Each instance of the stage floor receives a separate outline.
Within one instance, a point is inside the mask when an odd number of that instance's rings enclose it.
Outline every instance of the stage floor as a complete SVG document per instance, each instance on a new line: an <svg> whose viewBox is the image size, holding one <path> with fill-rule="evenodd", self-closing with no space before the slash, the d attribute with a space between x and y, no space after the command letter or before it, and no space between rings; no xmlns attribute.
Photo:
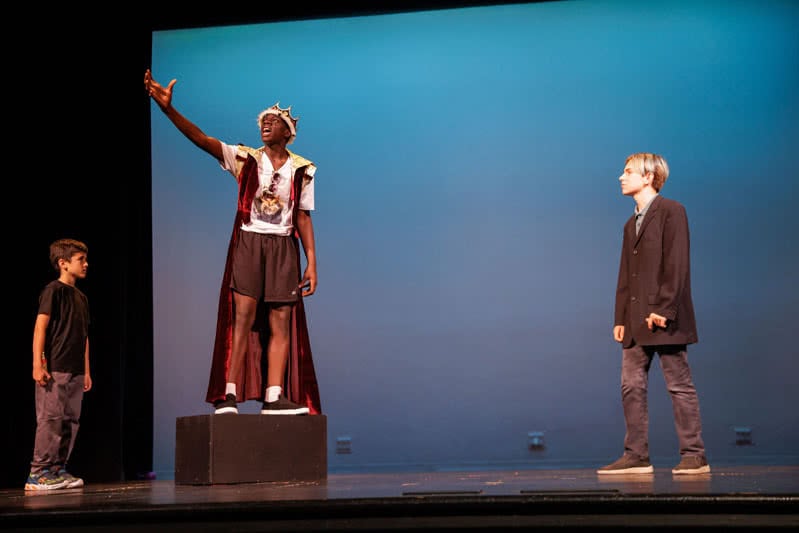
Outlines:
<svg viewBox="0 0 799 533"><path fill-rule="evenodd" d="M98 484L88 483L83 488L33 493L18 489L0 491L0 525L5 530L73 529L83 531L182 530L203 531L318 531L487 530L640 526L672 528L695 527L777 528L799 527L799 466L714 467L711 475L673 476L669 469L656 469L654 474L598 476L594 469L343 474L332 474L320 482L290 482L217 485L184 485L162 480Z"/></svg>

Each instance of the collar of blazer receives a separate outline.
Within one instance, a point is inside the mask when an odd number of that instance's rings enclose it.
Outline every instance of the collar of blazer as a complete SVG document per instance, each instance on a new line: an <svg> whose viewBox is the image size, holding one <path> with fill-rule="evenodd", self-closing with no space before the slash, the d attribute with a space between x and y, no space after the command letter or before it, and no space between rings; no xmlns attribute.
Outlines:
<svg viewBox="0 0 799 533"><path fill-rule="evenodd" d="M651 202L647 210L637 235L635 235L635 215L631 217L632 223L631 227L634 237L633 244L636 245L640 239L649 223L652 219L652 215L657 211L662 199L659 193Z"/></svg>

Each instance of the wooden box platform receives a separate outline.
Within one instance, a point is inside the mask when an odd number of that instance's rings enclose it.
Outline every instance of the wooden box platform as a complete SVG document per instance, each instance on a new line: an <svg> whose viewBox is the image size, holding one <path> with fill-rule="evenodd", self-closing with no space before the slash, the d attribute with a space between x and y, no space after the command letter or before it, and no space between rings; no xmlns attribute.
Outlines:
<svg viewBox="0 0 799 533"><path fill-rule="evenodd" d="M314 481L327 479L327 423L325 415L292 416L288 415L231 414L215 415L179 416L176 421L175 484L221 484L289 481Z"/></svg>

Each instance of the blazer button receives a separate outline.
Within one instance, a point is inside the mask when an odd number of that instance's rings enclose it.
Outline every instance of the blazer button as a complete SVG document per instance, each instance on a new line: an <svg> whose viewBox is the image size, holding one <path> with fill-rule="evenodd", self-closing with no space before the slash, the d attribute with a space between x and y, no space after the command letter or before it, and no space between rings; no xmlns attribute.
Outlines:
<svg viewBox="0 0 799 533"><path fill-rule="evenodd" d="M638 252L637 249L635 250L633 250L633 255L637 255Z"/></svg>
<svg viewBox="0 0 799 533"><path fill-rule="evenodd" d="M631 299L632 301L636 301L636 297L634 296L632 296Z"/></svg>

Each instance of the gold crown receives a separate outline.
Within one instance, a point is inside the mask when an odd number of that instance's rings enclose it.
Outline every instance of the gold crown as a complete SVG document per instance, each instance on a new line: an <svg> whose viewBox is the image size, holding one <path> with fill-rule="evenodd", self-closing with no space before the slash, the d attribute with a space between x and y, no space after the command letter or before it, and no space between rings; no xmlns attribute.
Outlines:
<svg viewBox="0 0 799 533"><path fill-rule="evenodd" d="M291 135L286 144L291 144L296 137L296 126L299 117L293 117L291 113L291 106L284 109L279 107L279 101L277 103L261 112L258 117L258 123L259 129L262 125L262 122L264 117L269 114L274 114L281 118L289 127Z"/></svg>

